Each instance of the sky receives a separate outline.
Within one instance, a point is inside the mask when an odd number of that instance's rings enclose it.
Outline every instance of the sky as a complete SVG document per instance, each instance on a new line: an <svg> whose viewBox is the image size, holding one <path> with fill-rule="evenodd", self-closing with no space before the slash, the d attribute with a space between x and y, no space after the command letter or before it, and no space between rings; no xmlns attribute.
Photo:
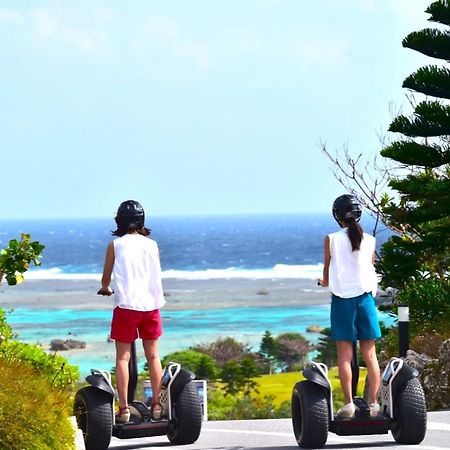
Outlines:
<svg viewBox="0 0 450 450"><path fill-rule="evenodd" d="M0 218L36 218L111 217L122 200L140 200L148 215L185 215L328 212L335 197L344 193L319 145L323 141L332 152L347 145L351 153L369 155L380 151L379 135L386 131L392 118L392 109L410 112L405 90L401 88L402 80L421 66L434 61L400 45L407 33L431 26L424 11L431 1L415 0L163 0L58 0L1 0L0 5L0 187L2 194Z"/></svg>

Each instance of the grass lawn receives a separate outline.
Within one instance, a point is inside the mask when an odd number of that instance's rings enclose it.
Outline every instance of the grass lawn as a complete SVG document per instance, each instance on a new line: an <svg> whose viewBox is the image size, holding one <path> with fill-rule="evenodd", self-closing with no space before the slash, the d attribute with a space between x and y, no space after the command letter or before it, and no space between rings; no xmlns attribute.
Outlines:
<svg viewBox="0 0 450 450"><path fill-rule="evenodd" d="M289 401L290 403L293 388L296 383L304 379L303 375L299 372L290 372L288 373L280 373L269 375L263 375L255 379L259 384L258 388L260 396L274 396L274 403L277 407L284 401ZM329 376L333 389L334 399L342 404L342 393L336 367L329 370ZM360 367L360 372L358 388L358 395L362 396L366 374L366 370L364 367Z"/></svg>

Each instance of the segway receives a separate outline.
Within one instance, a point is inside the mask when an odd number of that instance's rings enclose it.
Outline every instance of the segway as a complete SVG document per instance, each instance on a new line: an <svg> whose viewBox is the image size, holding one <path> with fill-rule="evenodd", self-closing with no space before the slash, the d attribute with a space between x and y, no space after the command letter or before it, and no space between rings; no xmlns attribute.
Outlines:
<svg viewBox="0 0 450 450"><path fill-rule="evenodd" d="M195 374L183 368L177 363L169 363L162 374L160 401L162 408L162 419L154 420L148 407L142 402L134 400L138 376L137 366L136 347L134 342L131 347L131 356L129 365L130 377L128 388L128 401L131 414L130 421L125 423L115 423L114 404L115 392L111 382L111 376L108 371L91 369L91 374L85 378L90 385L82 388L76 393L74 404L74 413L78 427L82 429L86 450L106 450L109 446L112 436L122 439L167 435L170 442L177 445L194 443L198 438L201 430L202 420L202 408L200 399L192 382Z"/></svg>
<svg viewBox="0 0 450 450"><path fill-rule="evenodd" d="M393 357L388 363L382 375L381 392L381 405L380 412L377 417L371 417L369 407L365 399L355 396L357 383L353 383L353 401L357 409L354 417L350 419L337 417L333 410L332 386L329 379L327 366L322 363L311 362L309 367L303 370L304 380L299 382L294 386L291 405L293 429L298 445L303 448L324 448L330 431L340 436L359 435L387 434L390 430L396 442L400 444L419 444L425 438L427 415L425 397L422 387L418 379L418 371L404 363L402 359ZM354 347L354 364L356 352Z"/></svg>

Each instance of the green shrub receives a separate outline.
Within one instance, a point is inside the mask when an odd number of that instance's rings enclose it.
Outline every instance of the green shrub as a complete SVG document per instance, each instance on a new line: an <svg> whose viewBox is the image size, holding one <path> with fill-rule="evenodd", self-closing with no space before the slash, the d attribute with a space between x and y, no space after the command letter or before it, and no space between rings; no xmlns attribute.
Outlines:
<svg viewBox="0 0 450 450"><path fill-rule="evenodd" d="M6 361L12 362L17 361L23 362L37 370L53 384L61 388L73 387L79 376L79 372L78 367L70 365L65 358L56 354L48 354L40 347L36 345L24 343L13 339L14 336L11 327L7 324L4 310L0 308L0 356Z"/></svg>
<svg viewBox="0 0 450 450"><path fill-rule="evenodd" d="M410 282L397 294L396 303L401 304L406 304L409 306L410 324L410 330L412 335L425 332L440 333L446 334L450 333L450 279L434 278L429 278Z"/></svg>
<svg viewBox="0 0 450 450"><path fill-rule="evenodd" d="M8 285L16 285L24 281L23 273L28 270L30 263L34 263L35 267L41 265L40 260L45 246L36 241L31 241L31 234L22 233L20 240L14 239L10 240L7 247L0 250L0 283L4 275Z"/></svg>
<svg viewBox="0 0 450 450"><path fill-rule="evenodd" d="M0 422L1 426L0 441L0 448L11 450L74 450L74 431L68 419L70 413L71 397L67 392L51 384L47 376L22 361L14 360L7 360L0 355Z"/></svg>
<svg viewBox="0 0 450 450"><path fill-rule="evenodd" d="M79 377L78 367L70 365L64 357L54 354L48 354L41 348L35 345L24 343L14 340L6 340L0 346L0 356L7 362L22 362L39 371L41 375L47 379L52 384L61 388L72 387Z"/></svg>
<svg viewBox="0 0 450 450"><path fill-rule="evenodd" d="M184 368L191 371L195 374L197 379L215 379L218 374L218 369L212 357L202 352L190 349L186 350L174 352L167 355L161 361L163 367L172 361L179 363ZM145 365L145 370L147 370L147 365Z"/></svg>
<svg viewBox="0 0 450 450"><path fill-rule="evenodd" d="M267 418L279 418L290 417L290 401L284 401L278 406L274 403L275 397L270 395L266 396L240 395L226 395L224 390L217 386L211 386L208 391L208 418L211 420L241 420Z"/></svg>
<svg viewBox="0 0 450 450"><path fill-rule="evenodd" d="M14 334L10 326L7 324L5 311L4 310L0 308L0 341L11 339L14 335Z"/></svg>

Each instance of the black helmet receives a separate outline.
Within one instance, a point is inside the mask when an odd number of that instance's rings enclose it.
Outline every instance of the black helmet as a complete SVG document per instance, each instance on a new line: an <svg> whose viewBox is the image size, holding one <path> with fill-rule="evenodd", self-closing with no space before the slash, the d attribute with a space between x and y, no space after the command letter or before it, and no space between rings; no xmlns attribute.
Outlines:
<svg viewBox="0 0 450 450"><path fill-rule="evenodd" d="M354 219L359 222L362 212L361 204L355 195L350 195L346 194L339 197L334 200L332 210L333 216L338 223L340 220L347 221L350 219Z"/></svg>
<svg viewBox="0 0 450 450"><path fill-rule="evenodd" d="M119 228L130 229L139 229L144 227L145 217L144 209L139 202L132 200L128 200L121 203L117 211L115 219L116 223Z"/></svg>

